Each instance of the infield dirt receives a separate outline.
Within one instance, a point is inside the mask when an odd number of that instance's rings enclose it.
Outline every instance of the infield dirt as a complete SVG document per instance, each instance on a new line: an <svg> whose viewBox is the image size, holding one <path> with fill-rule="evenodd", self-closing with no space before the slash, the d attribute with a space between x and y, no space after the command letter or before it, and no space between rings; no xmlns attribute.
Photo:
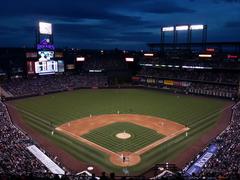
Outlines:
<svg viewBox="0 0 240 180"><path fill-rule="evenodd" d="M173 138L189 130L189 128L184 125L165 119L157 117L143 115L133 114L104 114L106 115L91 116L76 120L68 122L56 128L56 130L64 133L76 139L93 147L94 148L99 150L109 155L110 161L114 164L118 166L126 166L126 163L118 159L124 154L121 152L114 152L108 149L90 141L82 137L81 136L95 129L109 125L113 123L122 122L128 122L154 130L158 133L164 135L165 137L161 139L134 152L128 152L126 158L129 159L128 166L132 166L138 164L141 160L140 156L146 152Z"/></svg>

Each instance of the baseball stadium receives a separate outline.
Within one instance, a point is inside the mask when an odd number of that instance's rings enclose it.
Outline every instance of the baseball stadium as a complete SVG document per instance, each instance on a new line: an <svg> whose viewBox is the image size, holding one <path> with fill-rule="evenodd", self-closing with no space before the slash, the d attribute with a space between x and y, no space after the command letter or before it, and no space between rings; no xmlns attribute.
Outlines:
<svg viewBox="0 0 240 180"><path fill-rule="evenodd" d="M160 42L146 43L146 50L95 49L61 48L55 47L54 23L40 21L36 27L35 34L35 46L30 48L0 48L0 98L0 179L123 179L220 179L238 179L240 175L240 105L239 101L240 93L240 42L225 41L221 42L208 41L208 25L202 24L188 24L164 26L160 27ZM193 42L195 32L200 32L200 42Z"/></svg>
<svg viewBox="0 0 240 180"><path fill-rule="evenodd" d="M138 89L83 89L70 92L64 92L42 96L11 101L7 104L10 111L14 114L18 115L22 122L15 122L26 124L26 126L37 132L35 137L42 136L50 141L48 146L61 148L75 158L85 163L93 164L100 167L107 172L117 172L121 174L123 167L127 167L132 174L139 174L159 162L171 162L181 163L184 151L200 138L202 134L205 134L219 125L216 125L225 119L231 107L232 103L228 101L220 99L213 99L175 94L175 95L154 90ZM124 157L128 159L125 163L122 159Z"/></svg>

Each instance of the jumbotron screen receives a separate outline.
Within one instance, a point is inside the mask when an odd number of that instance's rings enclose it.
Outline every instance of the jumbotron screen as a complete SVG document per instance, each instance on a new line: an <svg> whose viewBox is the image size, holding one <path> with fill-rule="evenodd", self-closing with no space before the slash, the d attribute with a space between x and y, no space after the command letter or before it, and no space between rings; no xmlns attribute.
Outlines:
<svg viewBox="0 0 240 180"><path fill-rule="evenodd" d="M35 62L35 73L39 74L40 75L54 74L54 73L58 72L58 62L53 60L49 60L51 61L41 61L43 62L39 61Z"/></svg>
<svg viewBox="0 0 240 180"><path fill-rule="evenodd" d="M39 60L40 61L48 61L54 58L54 51L39 51L38 53L40 57Z"/></svg>
<svg viewBox="0 0 240 180"><path fill-rule="evenodd" d="M64 64L63 60L54 60L54 51L38 51L38 55L39 55L38 61L30 61L27 63L28 69L28 74L34 74L45 75L59 73L64 72ZM33 70L34 68L34 72Z"/></svg>

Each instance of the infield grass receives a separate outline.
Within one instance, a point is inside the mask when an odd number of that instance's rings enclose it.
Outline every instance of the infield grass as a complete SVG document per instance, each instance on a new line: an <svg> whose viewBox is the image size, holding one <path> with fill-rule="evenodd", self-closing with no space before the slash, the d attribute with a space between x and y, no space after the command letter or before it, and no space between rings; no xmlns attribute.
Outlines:
<svg viewBox="0 0 240 180"><path fill-rule="evenodd" d="M56 132L52 137L51 132L53 129L51 125L58 126L64 123L91 115L108 114L116 114L118 110L122 113L133 114L140 114L160 117L171 120L190 127L189 136L186 138L183 134L142 155L142 160L140 164L129 168L131 173L142 173L156 163L164 162L176 156L198 139L198 137L213 127L219 118L221 112L229 102L225 100L211 98L190 96L171 94L153 90L133 89L105 89L103 90L79 90L29 98L13 101L12 103L20 113L26 123L35 130L50 139L54 144L68 152L78 159L91 164L97 164L106 171L120 173L122 169L111 164L107 155L89 146L58 132Z"/></svg>
<svg viewBox="0 0 240 180"><path fill-rule="evenodd" d="M164 135L162 135L151 129L134 124L130 123L122 122L118 122L120 123L115 123L93 130L86 134L82 135L82 137L97 144L110 150L114 152L122 152L124 151L133 152L146 146L164 137ZM120 139L116 137L117 132L118 133L123 133L121 132L125 132L130 134L132 136L128 139Z"/></svg>

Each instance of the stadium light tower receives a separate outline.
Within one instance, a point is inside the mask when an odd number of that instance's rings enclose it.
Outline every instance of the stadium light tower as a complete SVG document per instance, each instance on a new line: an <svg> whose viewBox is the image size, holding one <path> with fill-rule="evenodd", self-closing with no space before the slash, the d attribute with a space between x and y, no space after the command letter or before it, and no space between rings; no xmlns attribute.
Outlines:
<svg viewBox="0 0 240 180"><path fill-rule="evenodd" d="M189 25L178 25L176 26L175 27L175 43L178 43L178 32L181 31L185 31L189 32Z"/></svg>
<svg viewBox="0 0 240 180"><path fill-rule="evenodd" d="M185 31L189 30L189 26L187 25L182 25L180 26L176 26L176 31Z"/></svg>
<svg viewBox="0 0 240 180"><path fill-rule="evenodd" d="M178 43L178 32L181 31L186 31L188 35L187 36L187 42L190 46L191 48L192 39L192 35L193 31L201 30L202 32L202 41L203 45L205 45L207 40L207 25L199 24L195 24L197 25L180 25L170 26L162 27L161 30L161 39L162 49L165 42L165 34L166 32L170 32L173 33L173 42L174 44Z"/></svg>
<svg viewBox="0 0 240 180"><path fill-rule="evenodd" d="M202 32L202 41L203 47L206 43L207 39L207 25L197 24L199 25L190 25L188 38L188 43L191 44L192 42L192 32L194 31L201 30Z"/></svg>
<svg viewBox="0 0 240 180"><path fill-rule="evenodd" d="M165 42L165 33L170 33L168 32L173 33L173 44L175 41L175 27L173 26L170 26L166 27L162 27L161 30L161 48L163 53L164 46L163 45Z"/></svg>
<svg viewBox="0 0 240 180"><path fill-rule="evenodd" d="M175 27L174 26L171 26L167 27L162 27L161 30L161 42L164 43L165 39L165 33L168 32L174 32L175 31Z"/></svg>

